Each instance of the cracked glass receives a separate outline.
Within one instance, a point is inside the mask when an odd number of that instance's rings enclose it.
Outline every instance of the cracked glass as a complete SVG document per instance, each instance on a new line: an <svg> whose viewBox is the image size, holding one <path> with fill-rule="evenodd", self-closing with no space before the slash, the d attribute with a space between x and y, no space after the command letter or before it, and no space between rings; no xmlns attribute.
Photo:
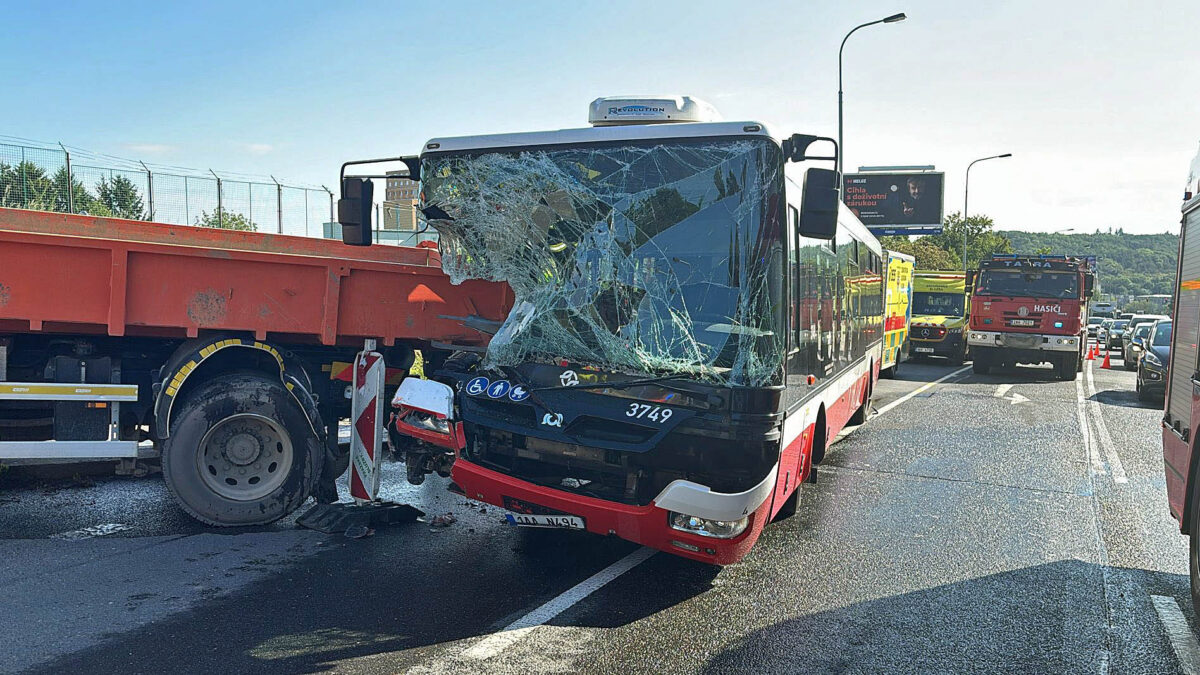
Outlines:
<svg viewBox="0 0 1200 675"><path fill-rule="evenodd" d="M664 140L426 155L422 162L423 214L440 235L443 268L456 284L471 278L507 282L515 293L515 306L488 346L483 367L511 367L530 362L575 364L638 375L680 375L727 386L758 386L780 382L783 348L782 156L779 147L767 139L710 139Z"/></svg>

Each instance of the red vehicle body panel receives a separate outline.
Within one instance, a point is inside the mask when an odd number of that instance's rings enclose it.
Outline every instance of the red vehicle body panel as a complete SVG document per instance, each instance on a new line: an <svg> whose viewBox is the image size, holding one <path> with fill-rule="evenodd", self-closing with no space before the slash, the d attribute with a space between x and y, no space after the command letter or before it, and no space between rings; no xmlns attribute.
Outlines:
<svg viewBox="0 0 1200 675"><path fill-rule="evenodd" d="M472 280L455 287L441 269L437 250L423 247L350 247L337 241L24 210L0 209L0 332L37 332L181 338L195 337L202 331L245 331L261 340L328 345L360 345L363 338L379 338L386 347L407 339L467 345L485 345L488 336L467 327L453 317L478 316L495 322L505 319L513 298L507 285Z"/></svg>
<svg viewBox="0 0 1200 675"><path fill-rule="evenodd" d="M970 320L971 330L1048 334L1070 336L1079 334L1083 325L1086 302L1081 299L1069 299L1026 297L1014 298L994 296L971 295ZM1033 326L1010 326L1007 322L1014 318L1031 319L1035 322ZM1057 311L1036 311L1037 307L1057 308ZM1018 315L1021 307L1027 307L1027 315ZM1062 322L1062 327L1055 327L1055 322ZM984 323L984 319L991 319L991 324ZM1035 310L1029 311L1032 306Z"/></svg>

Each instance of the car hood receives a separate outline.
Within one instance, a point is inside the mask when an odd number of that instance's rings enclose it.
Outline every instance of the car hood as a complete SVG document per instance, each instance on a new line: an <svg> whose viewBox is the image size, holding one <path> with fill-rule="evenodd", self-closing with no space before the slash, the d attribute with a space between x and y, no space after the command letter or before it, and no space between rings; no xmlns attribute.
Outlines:
<svg viewBox="0 0 1200 675"><path fill-rule="evenodd" d="M1170 346L1150 346L1148 349L1149 352L1154 354L1165 366L1168 362L1170 350Z"/></svg>

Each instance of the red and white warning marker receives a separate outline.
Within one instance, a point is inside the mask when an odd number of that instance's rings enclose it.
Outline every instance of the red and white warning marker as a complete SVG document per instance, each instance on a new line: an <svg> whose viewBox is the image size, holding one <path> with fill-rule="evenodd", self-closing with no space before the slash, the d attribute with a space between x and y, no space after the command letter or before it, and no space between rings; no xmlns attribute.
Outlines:
<svg viewBox="0 0 1200 675"><path fill-rule="evenodd" d="M366 340L364 348L355 358L353 382L350 463L350 494L358 503L375 501L379 490L382 443L383 397L386 374L385 362L382 355L376 351L376 340Z"/></svg>

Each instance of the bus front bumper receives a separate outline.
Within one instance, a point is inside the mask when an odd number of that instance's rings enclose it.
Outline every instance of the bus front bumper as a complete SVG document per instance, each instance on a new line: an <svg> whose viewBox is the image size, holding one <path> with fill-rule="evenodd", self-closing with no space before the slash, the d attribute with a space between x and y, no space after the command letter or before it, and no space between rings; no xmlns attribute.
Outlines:
<svg viewBox="0 0 1200 675"><path fill-rule="evenodd" d="M728 565L741 560L749 551L758 538L771 510L771 493L776 481L777 467L760 483L746 492L733 494L715 493L700 485L686 481L675 481L666 487L651 504L643 506L627 504L584 496L528 482L459 458L452 468L452 479L468 498L511 510L516 505L544 511L548 514L578 516L584 520L584 529L595 534L610 535L662 551L716 565ZM743 517L748 518L745 529L732 538L717 538L680 530L670 526L671 513L682 513L703 518L736 520Z"/></svg>

